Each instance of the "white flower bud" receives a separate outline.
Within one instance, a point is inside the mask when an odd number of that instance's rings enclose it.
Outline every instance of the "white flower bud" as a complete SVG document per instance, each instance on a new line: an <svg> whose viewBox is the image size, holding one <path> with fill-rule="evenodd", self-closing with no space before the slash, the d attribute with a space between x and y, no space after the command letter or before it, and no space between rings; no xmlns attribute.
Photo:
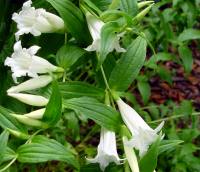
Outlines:
<svg viewBox="0 0 200 172"><path fill-rule="evenodd" d="M34 106L43 106L47 105L48 101L49 100L45 98L45 97L37 95L26 94L22 93L8 93L8 95L19 100L20 101L26 104Z"/></svg>
<svg viewBox="0 0 200 172"><path fill-rule="evenodd" d="M133 148L126 146L126 142L128 141L126 137L123 137L124 148L125 154L127 159L132 172L139 172L139 168L137 158L135 153L133 149Z"/></svg>
<svg viewBox="0 0 200 172"><path fill-rule="evenodd" d="M23 115L24 116L34 119L42 119L46 109L44 108L40 109L39 109L31 112Z"/></svg>
<svg viewBox="0 0 200 172"><path fill-rule="evenodd" d="M48 75L44 75L42 76L38 76L40 77L30 79L16 86L14 86L7 90L8 93L17 93L19 92L32 90L37 89L43 87L44 87L49 84L52 80L52 77Z"/></svg>

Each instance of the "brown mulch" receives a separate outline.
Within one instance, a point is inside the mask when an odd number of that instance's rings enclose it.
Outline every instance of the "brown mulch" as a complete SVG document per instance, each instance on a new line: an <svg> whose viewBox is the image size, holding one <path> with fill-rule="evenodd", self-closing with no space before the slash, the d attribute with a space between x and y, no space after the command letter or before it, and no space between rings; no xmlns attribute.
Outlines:
<svg viewBox="0 0 200 172"><path fill-rule="evenodd" d="M193 53L194 62L193 67L193 68L190 74L188 75L184 72L184 68L176 63L172 61L167 62L163 65L170 71L174 70L176 71L174 76L172 77L172 81L173 81L171 85L168 83L162 80L158 77L157 76L150 79L151 91L151 101L156 102L154 103L162 104L166 102L166 101L170 99L176 102L180 102L184 99L192 100L192 101L194 105L197 109L200 109L200 52L197 46L197 42L193 41L190 46L189 46Z"/></svg>
<svg viewBox="0 0 200 172"><path fill-rule="evenodd" d="M192 51L194 60L193 68L190 74L186 74L183 67L173 61L169 61L158 65L161 65L170 71L175 71L175 72L172 77L172 85L167 82L163 80L158 76L155 76L151 78L149 82L151 87L151 94L150 101L155 103L158 104L162 104L168 101L168 100L172 100L175 102L180 103L180 102L185 99L190 100L194 103L193 104L197 110L200 110L200 50L198 46L198 42L193 40L189 46L189 47ZM132 89L132 85L130 88L138 101L142 106L143 104L141 97L137 89ZM172 47L170 49L169 47L169 52L177 56L178 58L178 55L177 50ZM148 57L152 56L149 53ZM142 70L143 74L144 70Z"/></svg>

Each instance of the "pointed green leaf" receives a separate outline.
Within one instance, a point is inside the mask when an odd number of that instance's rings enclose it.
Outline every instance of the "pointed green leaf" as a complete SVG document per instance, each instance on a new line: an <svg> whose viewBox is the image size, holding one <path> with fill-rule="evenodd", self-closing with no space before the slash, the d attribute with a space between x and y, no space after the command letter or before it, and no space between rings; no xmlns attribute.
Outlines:
<svg viewBox="0 0 200 172"><path fill-rule="evenodd" d="M63 83L59 83L59 88L62 94L63 98L67 99L72 98L76 98L84 96L96 98L100 100L103 100L104 96L105 93L103 89L95 87L95 86L89 84L84 82L75 81L71 81L69 82Z"/></svg>
<svg viewBox="0 0 200 172"><path fill-rule="evenodd" d="M6 150L8 140L9 132L5 130L1 133L0 138L0 149L1 147L0 152L0 161L2 159Z"/></svg>
<svg viewBox="0 0 200 172"><path fill-rule="evenodd" d="M3 153L1 157L0 155L0 164L4 162L9 161L15 158L15 157L18 155L14 152L15 151L10 148L6 146L5 149L4 153Z"/></svg>
<svg viewBox="0 0 200 172"><path fill-rule="evenodd" d="M148 82L147 78L143 79L138 80L137 85L139 91L142 97L142 99L145 105L147 103L150 97L151 93L151 88L149 83Z"/></svg>
<svg viewBox="0 0 200 172"><path fill-rule="evenodd" d="M43 117L43 121L50 125L54 125L58 122L61 117L62 111L62 100L58 85L56 81L53 81L52 86L52 93L49 101L46 107L46 109Z"/></svg>
<svg viewBox="0 0 200 172"><path fill-rule="evenodd" d="M24 126L17 121L14 117L9 114L13 113L9 110L0 106L0 126L5 129L9 128L15 130L20 131L25 133L27 132Z"/></svg>
<svg viewBox="0 0 200 172"><path fill-rule="evenodd" d="M63 103L65 108L74 110L79 112L89 118L93 120L98 124L103 127L108 128L106 129L118 131L120 126L122 123L122 121L118 112L113 109L113 108L101 103L95 99L94 98L82 97L80 98L75 98L66 100L65 99Z"/></svg>
<svg viewBox="0 0 200 172"><path fill-rule="evenodd" d="M126 12L133 17L138 13L138 9L137 0L121 0L121 6L122 10Z"/></svg>
<svg viewBox="0 0 200 172"><path fill-rule="evenodd" d="M85 54L86 51L77 46L73 45L65 45L61 47L58 51L56 55L56 60L60 67L62 67L67 70L68 69L81 57Z"/></svg>
<svg viewBox="0 0 200 172"><path fill-rule="evenodd" d="M162 140L160 145L159 148L159 154L160 154L166 151L171 150L176 148L176 146L184 142L185 141L179 140Z"/></svg>
<svg viewBox="0 0 200 172"><path fill-rule="evenodd" d="M141 172L153 172L155 169L157 165L157 161L159 146L161 140L160 136L161 137L160 135L157 140L151 145L148 151L141 159L139 163L140 171Z"/></svg>
<svg viewBox="0 0 200 172"><path fill-rule="evenodd" d="M84 18L82 13L79 8L74 5L70 0L47 0L58 12L64 21L67 29L80 43L86 43L89 41L90 37L89 32L86 26L87 26Z"/></svg>
<svg viewBox="0 0 200 172"><path fill-rule="evenodd" d="M191 72L193 64L193 59L191 50L187 47L183 45L179 47L178 50L180 57L183 63L184 68L187 73Z"/></svg>
<svg viewBox="0 0 200 172"><path fill-rule="evenodd" d="M22 163L37 163L50 161L55 160L62 161L68 163L68 164L74 166L72 167L78 168L78 163L70 148L68 148L64 146L55 140L47 138L44 136L35 136L31 141L30 143L20 146L17 150L18 157L17 160Z"/></svg>
<svg viewBox="0 0 200 172"><path fill-rule="evenodd" d="M137 76L144 63L146 55L146 48L147 44L145 39L139 36L134 40L128 48L126 53L123 54L114 68L109 79L109 84L111 88L118 91L122 91L126 90L133 81Z"/></svg>
<svg viewBox="0 0 200 172"><path fill-rule="evenodd" d="M200 31L199 30L190 28L191 29L186 29L179 35L178 40L181 41L181 42L190 40L195 39L200 39Z"/></svg>

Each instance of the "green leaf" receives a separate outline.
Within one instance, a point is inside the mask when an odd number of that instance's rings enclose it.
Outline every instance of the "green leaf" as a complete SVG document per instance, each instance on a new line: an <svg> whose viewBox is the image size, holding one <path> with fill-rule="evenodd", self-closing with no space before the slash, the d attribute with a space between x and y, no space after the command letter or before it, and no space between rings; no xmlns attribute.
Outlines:
<svg viewBox="0 0 200 172"><path fill-rule="evenodd" d="M139 163L140 171L141 172L153 172L155 169L157 165L157 161L159 146L161 140L160 136L161 137L160 135L157 140L152 144L148 151L141 159Z"/></svg>
<svg viewBox="0 0 200 172"><path fill-rule="evenodd" d="M192 69L193 63L193 59L191 50L187 47L183 45L179 47L178 50L180 57L183 63L184 68L187 73L190 73Z"/></svg>
<svg viewBox="0 0 200 172"><path fill-rule="evenodd" d="M126 21L128 24L132 24L132 17L130 16L126 13L122 11L116 10L107 10L109 11L104 11L101 15L101 20L102 18L104 22L115 21L119 19L119 21L121 17L122 18L126 19Z"/></svg>
<svg viewBox="0 0 200 172"><path fill-rule="evenodd" d="M121 6L122 10L126 12L133 17L138 13L138 11L137 0L121 0Z"/></svg>
<svg viewBox="0 0 200 172"><path fill-rule="evenodd" d="M164 62L165 61L173 60L175 58L173 54L168 53L164 52L160 52L160 53L155 54L157 55L152 55L149 60L145 62L145 66L150 68L152 69L156 69L157 67L157 62L162 61Z"/></svg>
<svg viewBox="0 0 200 172"><path fill-rule="evenodd" d="M72 167L78 168L78 163L70 148L67 148L55 140L47 138L43 136L35 136L31 141L30 143L22 145L17 149L17 153L18 155L17 160L22 163L37 163L50 161L55 160L62 161L68 163L68 164L74 166Z"/></svg>
<svg viewBox="0 0 200 172"><path fill-rule="evenodd" d="M75 81L71 81L69 82L63 83L59 83L59 88L62 94L62 97L66 99L72 98L76 98L84 96L96 98L100 100L103 100L105 92L103 91L105 90L96 87L84 82Z"/></svg>
<svg viewBox="0 0 200 172"><path fill-rule="evenodd" d="M0 164L7 161L14 159L17 155L12 149L6 146L5 149L4 153L3 153L1 157L0 155Z"/></svg>
<svg viewBox="0 0 200 172"><path fill-rule="evenodd" d="M122 121L118 112L113 109L113 108L101 103L95 99L93 98L84 97L80 98L75 98L66 100L65 99L63 103L65 108L80 112L80 113L93 120L98 124L103 127L108 128L106 129L112 130L119 131L119 128L122 123Z"/></svg>
<svg viewBox="0 0 200 172"><path fill-rule="evenodd" d="M172 76L170 71L164 67L160 66L158 66L157 71L157 72L161 79L166 81L170 84L172 84Z"/></svg>
<svg viewBox="0 0 200 172"><path fill-rule="evenodd" d="M99 164L95 163L90 163L92 164L88 164L81 167L80 172L95 172L93 171L97 172L101 172L101 170L99 166Z"/></svg>
<svg viewBox="0 0 200 172"><path fill-rule="evenodd" d="M169 150L176 149L176 146L184 142L185 141L179 140L162 140L159 147L159 154L160 154L164 152Z"/></svg>
<svg viewBox="0 0 200 172"><path fill-rule="evenodd" d="M118 23L114 22L110 22L106 24L102 27L101 32L101 39L100 48L99 61L98 66L99 68L102 63L103 65L103 63L113 46L113 45L117 39L117 37L116 33L119 29L119 27Z"/></svg>
<svg viewBox="0 0 200 172"><path fill-rule="evenodd" d="M18 122L14 117L9 114L13 113L9 110L0 106L0 126L5 129L9 128L15 130L20 131L25 133L27 132L23 125Z"/></svg>
<svg viewBox="0 0 200 172"><path fill-rule="evenodd" d="M56 60L59 66L62 67L67 70L81 57L85 54L86 51L85 51L79 47L74 45L65 45L61 47L58 51L56 55Z"/></svg>
<svg viewBox="0 0 200 172"><path fill-rule="evenodd" d="M189 100L183 100L178 108L176 106L174 109L174 114L177 115L183 115L188 116L192 114L193 110L192 102Z"/></svg>
<svg viewBox="0 0 200 172"><path fill-rule="evenodd" d="M111 88L118 91L122 91L126 90L133 81L137 76L144 63L146 55L146 48L147 44L145 39L139 36L134 40L128 48L126 53L123 54L122 57L121 57L113 70L109 79L109 84Z"/></svg>
<svg viewBox="0 0 200 172"><path fill-rule="evenodd" d="M92 1L88 0L84 0L85 3L92 9L97 12L97 13L99 16L102 12L101 11Z"/></svg>
<svg viewBox="0 0 200 172"><path fill-rule="evenodd" d="M92 1L100 10L105 11L107 9L108 9L109 4L110 6L111 1L109 0L92 0Z"/></svg>
<svg viewBox="0 0 200 172"><path fill-rule="evenodd" d="M179 35L178 40L181 41L181 42L190 40L195 39L200 39L200 31L196 29L193 29L189 28L191 29L186 29Z"/></svg>
<svg viewBox="0 0 200 172"><path fill-rule="evenodd" d="M50 125L51 126L55 125L59 120L61 118L62 110L62 100L58 85L56 81L53 81L52 84L52 93L49 101L46 107L46 109L43 117L43 121Z"/></svg>
<svg viewBox="0 0 200 172"><path fill-rule="evenodd" d="M9 134L10 133L6 130L5 130L1 133L0 138L0 149L1 147L0 152L0 160L1 160L6 150L8 140Z"/></svg>
<svg viewBox="0 0 200 172"><path fill-rule="evenodd" d="M140 93L142 97L142 99L145 105L147 103L150 97L151 93L151 88L149 83L148 82L147 78L142 77L144 78L142 79L138 79L137 86Z"/></svg>
<svg viewBox="0 0 200 172"><path fill-rule="evenodd" d="M64 21L67 29L80 43L85 43L89 42L90 35L88 30L86 26L87 26L84 18L82 13L79 8L74 5L70 0L47 0L58 12Z"/></svg>

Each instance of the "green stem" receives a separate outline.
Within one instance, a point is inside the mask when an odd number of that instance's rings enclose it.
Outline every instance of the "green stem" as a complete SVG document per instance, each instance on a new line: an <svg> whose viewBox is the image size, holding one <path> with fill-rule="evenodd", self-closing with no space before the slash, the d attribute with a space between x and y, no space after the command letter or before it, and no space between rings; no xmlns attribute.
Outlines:
<svg viewBox="0 0 200 172"><path fill-rule="evenodd" d="M17 156L13 159L11 159L13 160L9 162L11 163L9 163L2 169L0 169L0 172L4 172L6 170L16 161L17 157Z"/></svg>
<svg viewBox="0 0 200 172"><path fill-rule="evenodd" d="M108 83L104 70L102 64L101 67L100 67L103 78L106 86L107 90L111 92L111 90Z"/></svg>
<svg viewBox="0 0 200 172"><path fill-rule="evenodd" d="M62 82L65 82L66 80L66 70L63 74L63 77Z"/></svg>
<svg viewBox="0 0 200 172"><path fill-rule="evenodd" d="M159 108L161 106L157 105L153 105L151 106L147 106L139 108L142 110L152 108Z"/></svg>
<svg viewBox="0 0 200 172"><path fill-rule="evenodd" d="M65 33L65 37L64 44L67 44L67 33Z"/></svg>
<svg viewBox="0 0 200 172"><path fill-rule="evenodd" d="M35 136L40 132L44 130L42 129L40 129L34 133L33 132L33 136L32 134L28 140L27 140L25 144L26 144L30 143L34 136Z"/></svg>
<svg viewBox="0 0 200 172"><path fill-rule="evenodd" d="M178 118L185 117L188 115L175 115L177 116L173 116L160 119L149 122L150 123L156 123L164 121L166 121ZM192 113L191 116L196 116L200 115L200 112L194 112L196 113Z"/></svg>

